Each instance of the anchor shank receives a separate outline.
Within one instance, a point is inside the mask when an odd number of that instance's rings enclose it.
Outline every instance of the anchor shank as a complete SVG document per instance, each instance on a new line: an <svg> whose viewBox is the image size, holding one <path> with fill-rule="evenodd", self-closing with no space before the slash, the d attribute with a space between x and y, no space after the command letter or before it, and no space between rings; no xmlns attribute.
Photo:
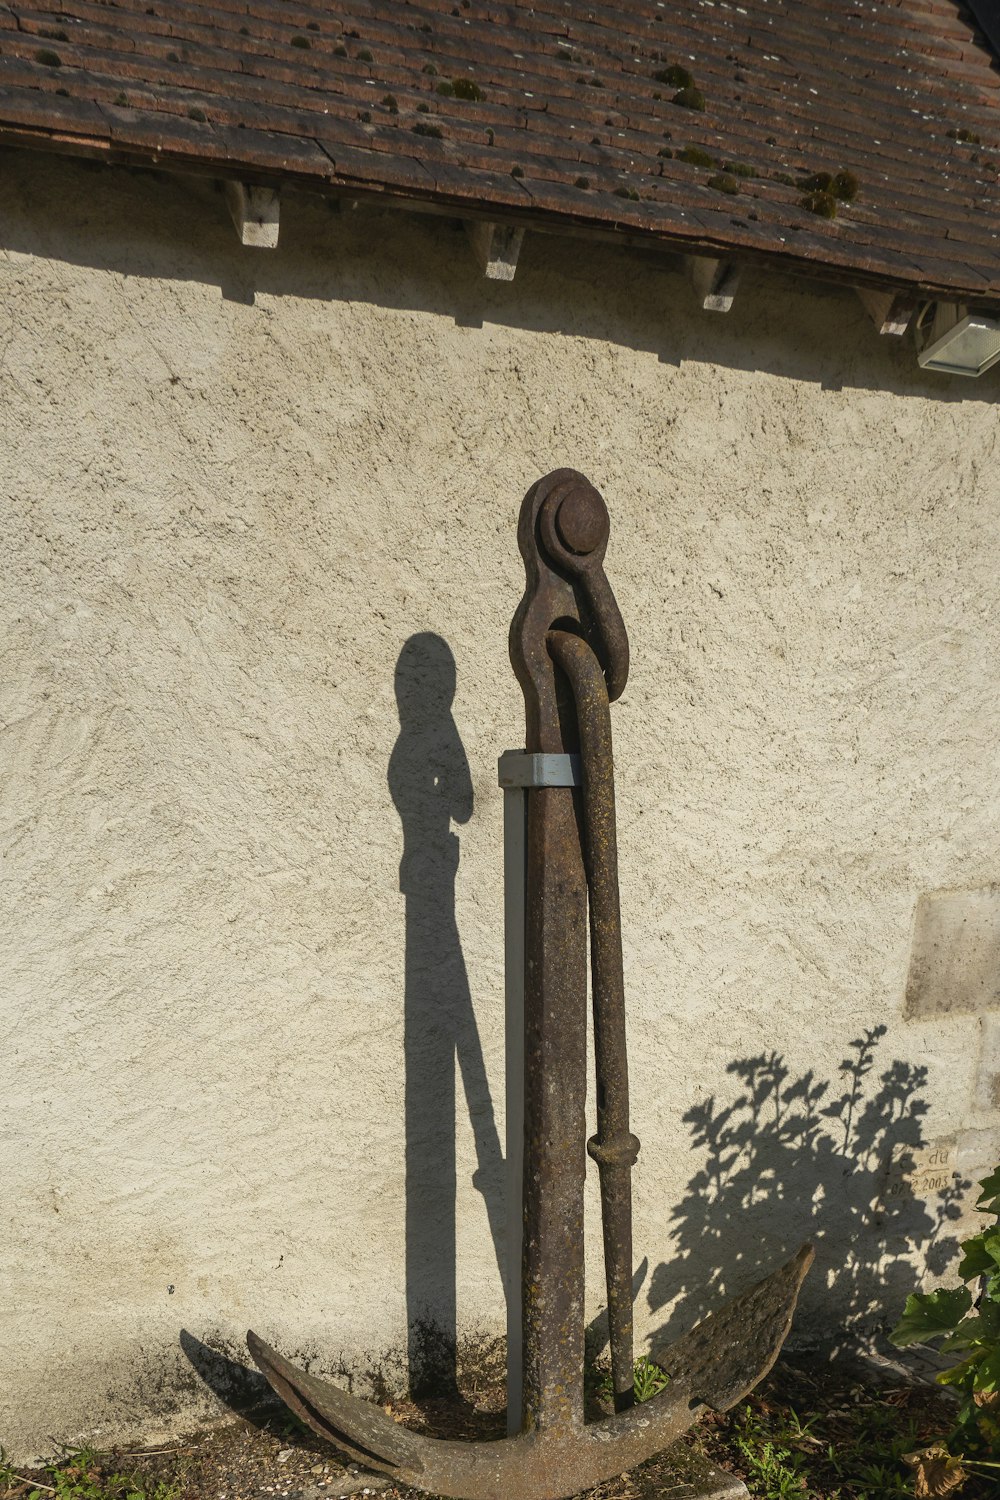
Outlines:
<svg viewBox="0 0 1000 1500"><path fill-rule="evenodd" d="M526 1429L574 1428L584 1423L584 1239L583 1235L587 977L586 962L587 891L575 802L580 793L564 787L531 789L528 794L528 849L525 966L525 1128L523 1192L524 1229L522 1259L523 1425Z"/></svg>

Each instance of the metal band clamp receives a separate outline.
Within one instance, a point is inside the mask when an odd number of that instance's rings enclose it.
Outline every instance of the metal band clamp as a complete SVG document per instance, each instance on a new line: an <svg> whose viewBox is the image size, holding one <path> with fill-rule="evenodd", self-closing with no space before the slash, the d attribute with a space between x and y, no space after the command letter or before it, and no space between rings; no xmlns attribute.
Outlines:
<svg viewBox="0 0 1000 1500"><path fill-rule="evenodd" d="M529 752L517 750L509 750L502 753L498 760L498 779L500 787L505 789L520 788L527 789L541 787L578 787L582 785L581 758L579 754Z"/></svg>

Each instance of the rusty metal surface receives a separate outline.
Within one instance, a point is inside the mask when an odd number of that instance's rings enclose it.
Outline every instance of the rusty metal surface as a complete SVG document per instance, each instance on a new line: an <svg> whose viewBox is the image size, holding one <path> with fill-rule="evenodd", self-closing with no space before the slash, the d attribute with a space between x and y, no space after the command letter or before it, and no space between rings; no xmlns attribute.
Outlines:
<svg viewBox="0 0 1000 1500"><path fill-rule="evenodd" d="M250 1353L283 1400L318 1433L369 1466L432 1493L478 1500L559 1500L643 1462L678 1436L707 1408L724 1409L745 1395L770 1368L787 1333L801 1282L813 1257L809 1247L665 1350L654 1351L671 1378L665 1390L648 1403L633 1405L631 1170L640 1145L630 1130L624 989L610 708L626 685L629 658L626 631L602 566L609 535L608 513L600 494L575 470L558 470L537 483L523 500L518 535L528 581L509 633L511 660L525 695L527 751L581 754L582 787L534 787L528 792L527 901L525 956L525 1101L522 1276L523 1402L520 1433L503 1441L465 1444L431 1439L402 1429L381 1410L297 1369L251 1332ZM586 1424L584 1413L584 1189L587 1149L600 1173L615 1416ZM585 1147L588 906L597 1076L597 1133Z"/></svg>
<svg viewBox="0 0 1000 1500"><path fill-rule="evenodd" d="M610 531L607 510L599 493L574 471L556 471L526 496L519 524L519 543L526 566L527 590L510 629L510 655L526 697L526 751L583 753L584 793L567 788L539 789L528 793L528 860L525 997L525 1151L522 1280L525 1427L548 1427L553 1411L578 1427L583 1422L583 1204L586 1076L586 955L587 885L591 884L591 919L604 985L616 961L608 955L609 922L594 925L594 843L580 832L589 828L587 782L601 779L593 760L604 755L613 813L608 700L625 690L629 642L602 565ZM632 1386L631 1205L628 1178L608 1161L601 1171L617 1407L629 1405ZM604 709L608 743L598 743L581 714L574 679L559 669L551 645L563 639L584 654ZM620 921L617 916L617 856L612 852L621 1024L620 1045L612 1062L607 1054L610 1031L600 1030L599 1076L624 1071L624 999L621 984Z"/></svg>
<svg viewBox="0 0 1000 1500"><path fill-rule="evenodd" d="M726 1410L747 1395L772 1366L787 1335L801 1283L814 1257L806 1246L793 1259L660 1354L673 1379L658 1396L623 1413L584 1426L526 1432L497 1442L465 1443L430 1438L401 1428L380 1408L358 1400L336 1386L299 1371L268 1345L251 1336L251 1349L256 1362L281 1397L314 1431L369 1467L429 1493L472 1500L562 1500L639 1465L681 1435L707 1410Z"/></svg>
<svg viewBox="0 0 1000 1500"><path fill-rule="evenodd" d="M524 1146L522 1266L522 1426L527 1429L581 1428L584 1417L584 1213L587 998L586 943L587 891L572 788L540 788L528 793L524 1024Z"/></svg>
<svg viewBox="0 0 1000 1500"><path fill-rule="evenodd" d="M589 894L592 983L596 1072L597 1132L586 1147L599 1168L613 1390L616 1410L624 1410L633 1403L632 1223L631 1172L639 1153L639 1140L630 1132L625 1006L612 745L608 688L600 661L584 639L561 630L548 635L550 653L571 684L580 735L584 846Z"/></svg>

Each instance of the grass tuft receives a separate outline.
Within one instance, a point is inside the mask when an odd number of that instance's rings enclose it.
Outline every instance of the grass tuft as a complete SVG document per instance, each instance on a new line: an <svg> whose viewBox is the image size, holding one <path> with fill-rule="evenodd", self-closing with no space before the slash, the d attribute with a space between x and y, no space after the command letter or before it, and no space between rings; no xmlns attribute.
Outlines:
<svg viewBox="0 0 1000 1500"><path fill-rule="evenodd" d="M676 92L671 100L673 104L696 111L704 111L706 107L705 95L697 87L685 87Z"/></svg>
<svg viewBox="0 0 1000 1500"><path fill-rule="evenodd" d="M475 102L483 101L486 96L482 89L473 79L466 77L457 77L452 80L452 89L455 97L468 101Z"/></svg>
<svg viewBox="0 0 1000 1500"><path fill-rule="evenodd" d="M829 192L816 190L806 194L800 201L800 206L810 212L828 220L832 220L836 217L837 207L837 200L833 194Z"/></svg>
<svg viewBox="0 0 1000 1500"><path fill-rule="evenodd" d="M674 64L664 69L657 71L652 75L655 81L667 84L676 89L681 89L693 87L695 81L693 76L689 70L680 64Z"/></svg>
<svg viewBox="0 0 1000 1500"><path fill-rule="evenodd" d="M700 147L689 146L684 148L677 153L678 159L697 166L708 168L716 165L715 159Z"/></svg>

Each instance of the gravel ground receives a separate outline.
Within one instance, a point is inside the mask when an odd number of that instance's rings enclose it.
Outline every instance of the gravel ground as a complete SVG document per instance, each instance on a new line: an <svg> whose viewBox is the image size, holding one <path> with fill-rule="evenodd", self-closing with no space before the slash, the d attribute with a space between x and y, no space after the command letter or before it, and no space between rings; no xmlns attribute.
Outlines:
<svg viewBox="0 0 1000 1500"><path fill-rule="evenodd" d="M708 1415L680 1444L639 1469L605 1483L576 1500L693 1500L720 1487L698 1483L699 1473L725 1471L744 1480L752 1497L794 1496L806 1500L901 1500L913 1496L913 1473L903 1457L908 1450L936 1441L951 1427L955 1409L938 1386L901 1384L897 1369L888 1385L823 1367L801 1367L782 1362L751 1398L725 1416ZM157 1451L80 1454L42 1470L0 1475L0 1498L55 1500L335 1500L342 1496L378 1495L384 1500L427 1500L347 1462L282 1408L271 1408ZM504 1436L504 1386L481 1386L459 1399L420 1402L394 1401L384 1408L406 1426L438 1436L473 1440ZM956 1500L996 1500L1000 1487L971 1474Z"/></svg>
<svg viewBox="0 0 1000 1500"><path fill-rule="evenodd" d="M141 1453L121 1451L82 1456L59 1471L67 1477L60 1489L66 1500L226 1500L334 1500L341 1496L379 1495L381 1500L428 1500L421 1492L398 1486L347 1461L282 1410L234 1422L163 1449ZM505 1434L504 1391L500 1388L478 1393L473 1401L394 1402L385 1409L408 1426L436 1435L474 1440L501 1437ZM656 1458L640 1470L608 1482L587 1493L587 1500L653 1500L666 1495L679 1500L692 1500L698 1490L690 1484L690 1466L711 1467L686 1447ZM0 1490L3 1500L26 1500L35 1486L47 1500L46 1488L55 1491L56 1472L49 1470L19 1470L18 1478ZM116 1481L127 1474L133 1489Z"/></svg>

